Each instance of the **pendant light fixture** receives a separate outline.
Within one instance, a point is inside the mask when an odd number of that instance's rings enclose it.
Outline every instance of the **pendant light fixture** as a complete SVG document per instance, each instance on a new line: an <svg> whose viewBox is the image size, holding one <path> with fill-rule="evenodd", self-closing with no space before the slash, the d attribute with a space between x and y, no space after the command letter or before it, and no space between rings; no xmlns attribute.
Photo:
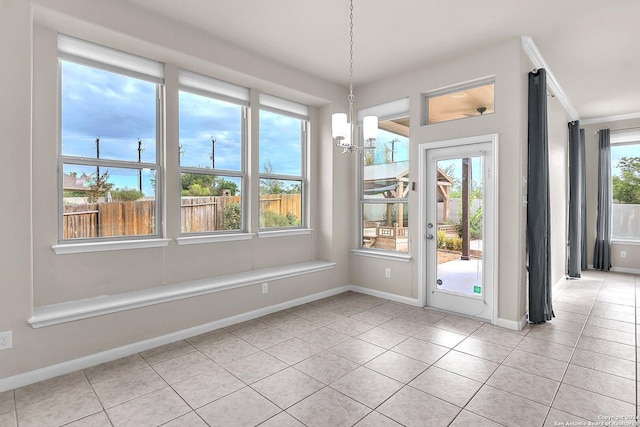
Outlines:
<svg viewBox="0 0 640 427"><path fill-rule="evenodd" d="M374 150L377 137L378 125L378 118L375 116L367 116L363 118L363 138L355 141L357 118L354 114L354 104L355 98L353 94L353 0L350 0L350 57L349 80L349 94L347 98L349 107L348 113L334 113L332 116L332 136L337 141L336 145L342 148L344 153L351 153L364 150Z"/></svg>

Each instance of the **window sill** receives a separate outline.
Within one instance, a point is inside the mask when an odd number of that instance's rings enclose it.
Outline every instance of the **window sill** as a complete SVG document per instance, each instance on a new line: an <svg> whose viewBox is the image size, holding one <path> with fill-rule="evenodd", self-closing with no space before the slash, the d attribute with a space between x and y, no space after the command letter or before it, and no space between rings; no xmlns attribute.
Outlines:
<svg viewBox="0 0 640 427"><path fill-rule="evenodd" d="M148 306L179 300L242 287L314 273L335 268L336 262L320 261L311 261L300 263L243 272L184 283L86 299L33 308L33 315L27 322L34 328L39 328L128 310Z"/></svg>
<svg viewBox="0 0 640 427"><path fill-rule="evenodd" d="M166 247L170 243L171 239L166 239L158 238L156 239L124 240L118 241L95 242L85 243L64 243L51 246L54 252L59 255L98 252L147 248Z"/></svg>
<svg viewBox="0 0 640 427"><path fill-rule="evenodd" d="M355 255L367 257L378 258L382 259L393 260L403 262L409 262L413 259L409 254L403 253L384 252L380 251L376 251L361 249L352 249L351 252Z"/></svg>
<svg viewBox="0 0 640 427"><path fill-rule="evenodd" d="M297 229L285 230L263 231L259 232L258 235L259 238L269 238L289 236L308 235L312 233L313 229L306 228L308 229Z"/></svg>
<svg viewBox="0 0 640 427"><path fill-rule="evenodd" d="M638 240L611 240L611 244L622 245L628 245L635 246L640 245L640 241Z"/></svg>
<svg viewBox="0 0 640 427"><path fill-rule="evenodd" d="M237 233L235 234L204 235L192 236L188 236L176 238L176 242L181 246L185 245L189 245L221 242L238 241L249 240L253 239L254 234L250 233Z"/></svg>

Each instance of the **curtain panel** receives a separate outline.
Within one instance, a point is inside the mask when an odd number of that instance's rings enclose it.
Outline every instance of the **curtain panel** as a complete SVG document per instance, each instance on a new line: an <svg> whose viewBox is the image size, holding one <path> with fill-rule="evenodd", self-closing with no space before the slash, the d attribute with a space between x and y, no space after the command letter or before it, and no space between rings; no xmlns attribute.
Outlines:
<svg viewBox="0 0 640 427"><path fill-rule="evenodd" d="M585 148L585 130L580 128L580 153L581 171L580 169L582 183L581 192L582 197L581 200L581 216L582 220L581 233L582 237L581 242L581 270L588 270L587 234L587 220L586 197L586 171Z"/></svg>
<svg viewBox="0 0 640 427"><path fill-rule="evenodd" d="M583 200L583 166L582 162L583 156L580 135L579 121L568 122L569 138L569 199L568 244L569 248L568 253L568 276L572 278L581 278L582 256L582 239L583 235L582 230L583 218L582 214Z"/></svg>
<svg viewBox="0 0 640 427"><path fill-rule="evenodd" d="M594 265L594 269L609 271L611 267L611 251L610 247L611 235L611 165L610 142L610 129L603 129L599 131L599 149L598 172L598 188L596 232L596 237L593 261Z"/></svg>
<svg viewBox="0 0 640 427"><path fill-rule="evenodd" d="M540 323L550 320L553 316L551 288L550 255L550 212L548 143L546 70L540 68L538 71L529 73L528 103L528 168L527 239L528 269L529 283L529 321L533 323Z"/></svg>

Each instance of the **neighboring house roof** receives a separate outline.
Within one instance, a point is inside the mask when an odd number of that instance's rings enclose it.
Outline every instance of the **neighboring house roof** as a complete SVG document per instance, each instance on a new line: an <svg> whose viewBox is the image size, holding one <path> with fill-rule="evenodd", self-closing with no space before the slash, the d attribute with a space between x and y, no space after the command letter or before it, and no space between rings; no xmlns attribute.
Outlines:
<svg viewBox="0 0 640 427"><path fill-rule="evenodd" d="M67 174L63 174L63 191L90 191L91 175L75 176Z"/></svg>

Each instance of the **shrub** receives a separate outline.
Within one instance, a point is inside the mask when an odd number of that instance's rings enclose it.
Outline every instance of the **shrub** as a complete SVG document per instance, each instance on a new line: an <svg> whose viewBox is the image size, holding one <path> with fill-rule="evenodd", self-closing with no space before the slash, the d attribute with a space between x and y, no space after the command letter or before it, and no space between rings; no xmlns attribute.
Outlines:
<svg viewBox="0 0 640 427"><path fill-rule="evenodd" d="M237 230L241 228L241 208L240 203L231 203L224 206L224 230Z"/></svg>
<svg viewBox="0 0 640 427"><path fill-rule="evenodd" d="M456 236L446 236L444 239L444 247L449 250L454 251L461 251L462 249L462 240L460 237Z"/></svg>
<svg viewBox="0 0 640 427"><path fill-rule="evenodd" d="M298 220L295 215L290 213L285 216L270 210L265 210L260 217L260 228L287 227L297 225Z"/></svg>
<svg viewBox="0 0 640 427"><path fill-rule="evenodd" d="M437 247L440 248L445 248L445 244L446 234L443 230L438 230L437 233Z"/></svg>
<svg viewBox="0 0 640 427"><path fill-rule="evenodd" d="M125 188L118 188L111 191L112 200L123 201L134 201L140 199L145 195L141 191L133 189Z"/></svg>
<svg viewBox="0 0 640 427"><path fill-rule="evenodd" d="M477 239L482 237L482 227L483 215L482 206L480 206L473 215L469 218L469 232L471 238ZM458 235L462 238L462 224L457 224Z"/></svg>

